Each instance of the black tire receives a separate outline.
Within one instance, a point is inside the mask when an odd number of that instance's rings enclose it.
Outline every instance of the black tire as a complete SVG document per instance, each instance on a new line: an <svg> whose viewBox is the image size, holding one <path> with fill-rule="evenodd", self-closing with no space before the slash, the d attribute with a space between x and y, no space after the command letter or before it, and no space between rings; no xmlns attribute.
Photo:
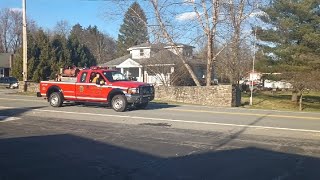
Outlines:
<svg viewBox="0 0 320 180"><path fill-rule="evenodd" d="M126 111L127 107L128 104L126 99L124 95L116 95L112 98L111 102L111 106L114 110L118 112L122 112Z"/></svg>
<svg viewBox="0 0 320 180"><path fill-rule="evenodd" d="M147 107L148 103L149 102L144 102L146 103L136 104L136 108L139 109L145 109Z"/></svg>
<svg viewBox="0 0 320 180"><path fill-rule="evenodd" d="M63 97L61 93L59 92L55 92L51 93L49 98L49 102L52 107L61 107L63 103Z"/></svg>

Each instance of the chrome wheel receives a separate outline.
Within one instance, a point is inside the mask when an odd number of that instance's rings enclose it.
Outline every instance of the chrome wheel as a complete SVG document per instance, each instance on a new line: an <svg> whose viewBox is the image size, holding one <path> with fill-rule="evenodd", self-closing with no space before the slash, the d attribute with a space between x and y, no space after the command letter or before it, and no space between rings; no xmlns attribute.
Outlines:
<svg viewBox="0 0 320 180"><path fill-rule="evenodd" d="M111 103L112 103L112 107L115 111L119 112L123 112L126 111L127 106L127 102L125 96L123 95L117 95L113 97Z"/></svg>
<svg viewBox="0 0 320 180"><path fill-rule="evenodd" d="M53 92L50 96L49 98L49 102L51 106L55 107L59 107L62 106L63 101L63 97L61 93L57 92Z"/></svg>
<svg viewBox="0 0 320 180"><path fill-rule="evenodd" d="M55 95L52 95L50 102L52 106L57 106L59 101L59 99L58 95L54 94Z"/></svg>
<svg viewBox="0 0 320 180"><path fill-rule="evenodd" d="M113 101L113 105L114 109L118 110L119 109L123 107L123 101L119 98L118 98Z"/></svg>

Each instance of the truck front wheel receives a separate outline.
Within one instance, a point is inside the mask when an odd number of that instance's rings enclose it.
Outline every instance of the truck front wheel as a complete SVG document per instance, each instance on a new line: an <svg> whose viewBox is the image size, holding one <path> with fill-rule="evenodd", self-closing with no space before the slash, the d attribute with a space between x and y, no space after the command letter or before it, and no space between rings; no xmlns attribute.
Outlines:
<svg viewBox="0 0 320 180"><path fill-rule="evenodd" d="M55 92L51 93L49 98L49 102L52 107L61 107L63 103L63 98L61 93L59 92Z"/></svg>
<svg viewBox="0 0 320 180"><path fill-rule="evenodd" d="M116 95L112 98L111 105L112 107L115 111L120 112L124 112L126 110L127 106L127 101L124 95Z"/></svg>

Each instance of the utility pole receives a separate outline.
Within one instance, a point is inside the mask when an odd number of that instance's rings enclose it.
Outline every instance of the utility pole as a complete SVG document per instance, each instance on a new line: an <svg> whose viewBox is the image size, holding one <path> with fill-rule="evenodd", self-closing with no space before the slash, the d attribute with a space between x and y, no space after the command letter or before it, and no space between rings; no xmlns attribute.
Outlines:
<svg viewBox="0 0 320 180"><path fill-rule="evenodd" d="M256 49L256 35L257 27L255 27L254 32L254 38L253 51L253 55L252 59L253 57L252 69L251 84L251 90L250 101L249 105L252 106L253 104L253 83L254 85L253 80L253 76L255 69L255 65L256 51L255 53Z"/></svg>
<svg viewBox="0 0 320 180"><path fill-rule="evenodd" d="M24 88L24 92L28 91L27 90L27 30L26 13L26 0L22 0L22 6L23 22L23 74Z"/></svg>

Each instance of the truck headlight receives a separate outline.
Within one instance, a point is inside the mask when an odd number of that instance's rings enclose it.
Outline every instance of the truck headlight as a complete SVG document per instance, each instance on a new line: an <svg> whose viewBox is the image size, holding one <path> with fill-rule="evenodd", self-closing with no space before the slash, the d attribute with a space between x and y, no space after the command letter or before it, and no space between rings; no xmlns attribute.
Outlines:
<svg viewBox="0 0 320 180"><path fill-rule="evenodd" d="M139 88L128 88L127 93L130 94L139 94Z"/></svg>

